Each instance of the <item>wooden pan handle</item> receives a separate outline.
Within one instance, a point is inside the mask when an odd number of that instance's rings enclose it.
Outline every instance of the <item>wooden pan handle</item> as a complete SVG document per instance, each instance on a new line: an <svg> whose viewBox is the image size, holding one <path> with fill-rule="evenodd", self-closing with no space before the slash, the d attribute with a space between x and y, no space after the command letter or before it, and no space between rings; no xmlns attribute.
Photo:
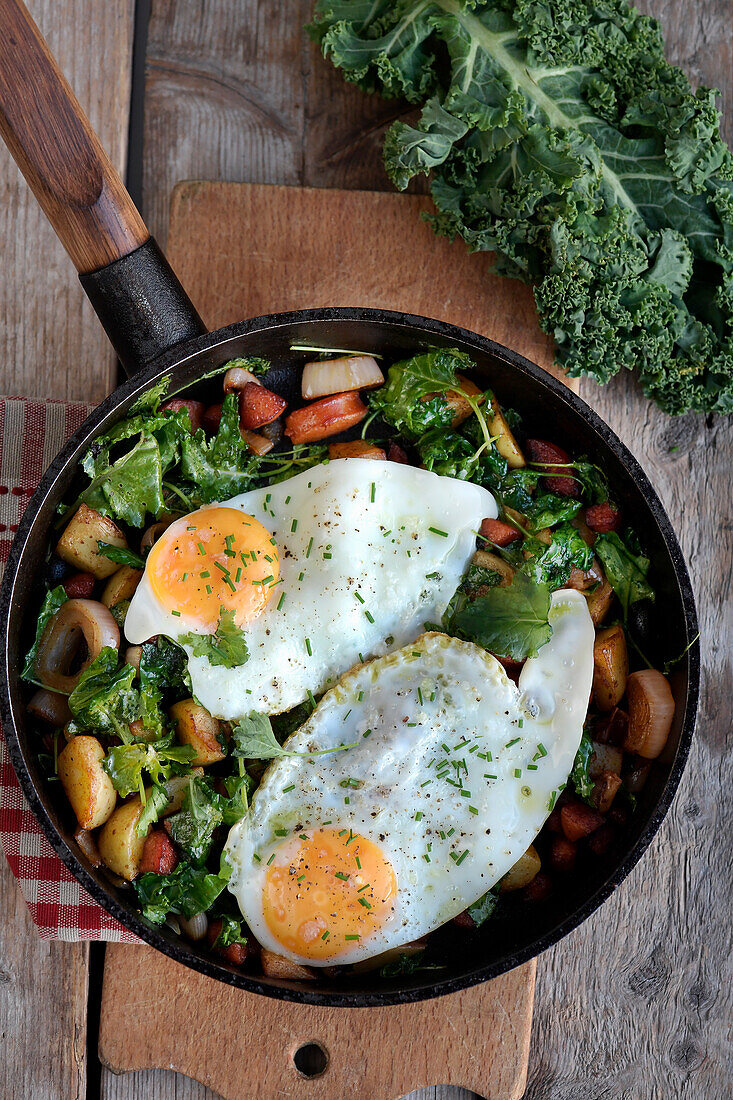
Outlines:
<svg viewBox="0 0 733 1100"><path fill-rule="evenodd" d="M0 0L0 132L36 197L80 274L90 273L133 252L149 239L149 232L24 4L19 0Z"/></svg>

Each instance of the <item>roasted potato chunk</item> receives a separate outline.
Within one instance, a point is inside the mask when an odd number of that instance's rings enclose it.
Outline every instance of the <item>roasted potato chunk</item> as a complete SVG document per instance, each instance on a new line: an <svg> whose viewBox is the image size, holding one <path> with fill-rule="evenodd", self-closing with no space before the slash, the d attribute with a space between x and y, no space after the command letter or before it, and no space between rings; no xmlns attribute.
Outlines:
<svg viewBox="0 0 733 1100"><path fill-rule="evenodd" d="M628 671L628 658L624 630L619 624L598 632L594 646L593 694L596 704L600 710L609 711L618 705L626 690Z"/></svg>
<svg viewBox="0 0 733 1100"><path fill-rule="evenodd" d="M104 824L112 814L117 800L117 795L111 780L101 765L106 753L99 741L92 736L80 735L72 738L58 756L58 772L62 785L81 827L88 831Z"/></svg>
<svg viewBox="0 0 733 1100"><path fill-rule="evenodd" d="M122 548L127 547L127 541L122 532L112 520L99 514L85 504L81 504L65 529L56 547L56 553L67 563L84 572L92 573L97 580L109 577L119 569L118 564L99 553L98 542L101 541Z"/></svg>
<svg viewBox="0 0 733 1100"><path fill-rule="evenodd" d="M514 571L510 565L497 555L487 551L477 550L472 559L472 564L497 573L501 576L500 586L508 586L512 581L514 575Z"/></svg>
<svg viewBox="0 0 733 1100"><path fill-rule="evenodd" d="M314 980L316 976L312 970L285 957L280 956L262 947L261 954L262 973L269 977L294 980Z"/></svg>
<svg viewBox="0 0 733 1100"><path fill-rule="evenodd" d="M541 869L541 860L535 848L532 844L500 881L500 892L508 892L520 889L529 884Z"/></svg>
<svg viewBox="0 0 733 1100"><path fill-rule="evenodd" d="M202 706L191 699L176 702L169 710L169 716L175 722L178 739L183 745L191 745L196 751L191 763L200 766L207 766L225 758L226 754L220 739L222 736L220 723Z"/></svg>
<svg viewBox="0 0 733 1100"><path fill-rule="evenodd" d="M510 468L520 468L526 465L525 458L514 437L506 421L496 398L492 396L490 412L487 419L489 430L492 436L496 437L495 445L501 456L505 458Z"/></svg>
<svg viewBox="0 0 733 1100"><path fill-rule="evenodd" d="M131 599L143 575L142 571L130 566L117 567L116 571L109 579L102 593L101 602L110 609L122 601Z"/></svg>
<svg viewBox="0 0 733 1100"><path fill-rule="evenodd" d="M146 835L138 836L137 826L144 807L138 796L116 808L100 831L97 838L97 845L101 859L109 869L127 881L132 881L138 873L145 843Z"/></svg>

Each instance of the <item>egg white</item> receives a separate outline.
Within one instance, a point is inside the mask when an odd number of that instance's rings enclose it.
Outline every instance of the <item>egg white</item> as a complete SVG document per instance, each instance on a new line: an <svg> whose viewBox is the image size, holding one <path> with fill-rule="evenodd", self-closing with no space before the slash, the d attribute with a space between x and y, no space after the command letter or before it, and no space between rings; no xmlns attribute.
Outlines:
<svg viewBox="0 0 733 1100"><path fill-rule="evenodd" d="M592 680L594 630L584 597L575 590L554 592L550 612L552 638L523 668L517 688L497 660L478 646L431 632L395 652L354 669L323 697L310 719L287 741L287 750L310 752L357 741L355 747L316 757L283 758L270 765L255 795L248 815L231 830L225 850L233 871L229 885L253 934L264 947L312 966L356 962L425 935L474 903L506 873L533 841L549 813L554 794L566 783L580 741ZM390 859L398 882L394 912L376 933L327 959L315 960L289 952L270 932L263 916L263 891L269 857L296 834L319 828L326 821L335 829L349 829L372 840ZM347 778L362 784L358 789L339 785Z"/></svg>
<svg viewBox="0 0 733 1100"><path fill-rule="evenodd" d="M483 487L402 464L352 458L323 463L281 483L244 493L221 504L254 516L272 533L279 551L280 582L261 615L245 627L250 659L243 665L232 669L211 665L205 656L197 657L186 647L194 696L215 716L234 720L253 710L277 714L326 689L358 661L397 649L422 631L426 622L439 622L469 563L475 548L475 534L483 517L497 517L494 497ZM177 640L187 628L154 594L146 571L128 610L124 632L133 644L162 632Z"/></svg>

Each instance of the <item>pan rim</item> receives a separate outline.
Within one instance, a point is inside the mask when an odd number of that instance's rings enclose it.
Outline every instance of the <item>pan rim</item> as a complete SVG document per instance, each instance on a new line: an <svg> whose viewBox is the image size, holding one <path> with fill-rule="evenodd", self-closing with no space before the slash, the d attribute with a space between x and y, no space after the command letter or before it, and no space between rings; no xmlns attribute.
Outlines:
<svg viewBox="0 0 733 1100"><path fill-rule="evenodd" d="M185 966L248 992L298 1003L336 1007L386 1007L445 996L481 983L517 967L557 943L595 911L623 881L644 854L665 817L681 779L692 742L699 693L700 647L694 644L688 655L689 678L681 733L674 761L657 803L636 840L610 876L578 908L538 939L486 966L457 977L442 979L431 977L424 985L375 992L315 991L290 984L273 985L200 956L170 940L121 903L92 877L57 829L33 782L15 721L12 682L14 674L18 690L20 677L10 669L9 634L4 630L0 663L0 711L9 757L29 805L51 845L73 875L101 907L142 940ZM552 375L512 349L463 328L438 320L401 312L359 307L331 307L260 315L192 339L164 353L111 393L89 416L69 440L45 472L22 517L8 557L0 593L0 621L7 622L29 533L42 505L52 493L58 477L123 404L202 353L258 331L314 322L361 322L420 331L449 343L458 341L501 360L536 384L547 388L576 414L584 418L605 446L611 449L642 491L665 544L680 591L687 640L697 635L697 614L689 574L675 532L663 506L642 467L609 426L578 396Z"/></svg>

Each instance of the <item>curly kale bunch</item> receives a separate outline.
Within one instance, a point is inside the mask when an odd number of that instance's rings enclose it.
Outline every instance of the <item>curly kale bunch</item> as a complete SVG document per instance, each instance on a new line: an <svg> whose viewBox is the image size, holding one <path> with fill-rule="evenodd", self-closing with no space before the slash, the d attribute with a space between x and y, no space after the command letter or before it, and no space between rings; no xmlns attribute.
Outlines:
<svg viewBox="0 0 733 1100"><path fill-rule="evenodd" d="M462 237L470 249L496 252L496 270L533 285L541 324L555 339L558 360L572 376L587 375L604 384L623 367L636 371L645 393L668 412L733 412L733 158L721 139L714 92L701 88L694 93L686 76L666 61L659 25L619 0L318 0L312 34L345 77L368 91L405 99L423 108L414 126L399 120L389 129L384 146L385 167L394 183L403 190L416 174L429 174L436 212L430 219L437 233Z"/></svg>

